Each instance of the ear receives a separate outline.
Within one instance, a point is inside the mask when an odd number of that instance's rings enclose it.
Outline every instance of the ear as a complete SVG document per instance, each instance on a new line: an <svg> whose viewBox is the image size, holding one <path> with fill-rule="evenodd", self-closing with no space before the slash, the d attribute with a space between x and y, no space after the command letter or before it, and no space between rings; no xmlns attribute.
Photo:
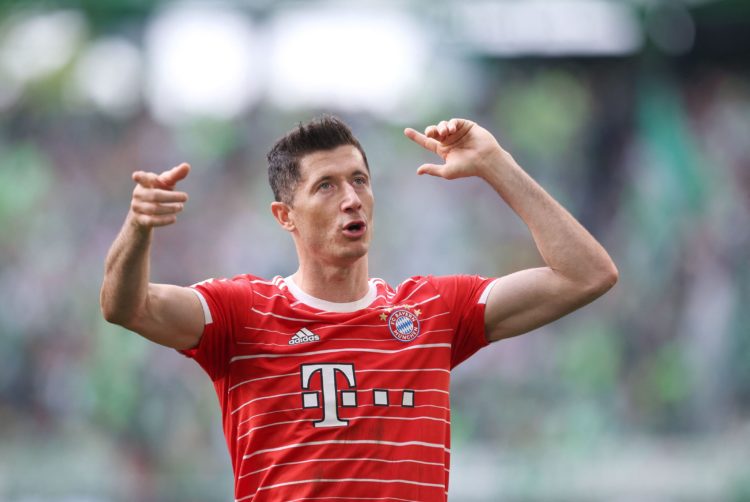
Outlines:
<svg viewBox="0 0 750 502"><path fill-rule="evenodd" d="M271 211L273 215L282 228L290 232L294 230L295 226L290 216L291 211L291 207L285 203L276 201L271 203Z"/></svg>

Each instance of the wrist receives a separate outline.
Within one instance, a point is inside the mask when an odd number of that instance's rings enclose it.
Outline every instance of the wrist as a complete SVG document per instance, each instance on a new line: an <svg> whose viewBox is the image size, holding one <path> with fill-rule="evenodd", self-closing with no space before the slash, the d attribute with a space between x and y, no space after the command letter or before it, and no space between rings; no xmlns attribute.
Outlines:
<svg viewBox="0 0 750 502"><path fill-rule="evenodd" d="M477 167L478 176L488 182L498 175L517 165L515 161L511 155L497 144L497 147L483 156Z"/></svg>
<svg viewBox="0 0 750 502"><path fill-rule="evenodd" d="M145 225L139 222L138 216L130 209L126 218L125 225L128 228L138 237L146 240L150 239L153 227L149 225Z"/></svg>

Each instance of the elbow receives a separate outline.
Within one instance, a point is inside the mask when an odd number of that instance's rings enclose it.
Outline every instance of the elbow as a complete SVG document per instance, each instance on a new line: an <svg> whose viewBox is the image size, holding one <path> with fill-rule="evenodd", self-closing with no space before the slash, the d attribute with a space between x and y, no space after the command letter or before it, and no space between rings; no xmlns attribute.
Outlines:
<svg viewBox="0 0 750 502"><path fill-rule="evenodd" d="M104 319L109 323L120 326L130 331L139 332L138 324L139 325L137 316L124 313L120 311L102 306L101 311Z"/></svg>
<svg viewBox="0 0 750 502"><path fill-rule="evenodd" d="M594 274L588 288L590 295L594 298L601 296L611 289L619 280L619 272L615 264L610 259L608 263Z"/></svg>
<svg viewBox="0 0 750 502"><path fill-rule="evenodd" d="M124 326L127 322L127 318L117 309L113 307L111 303L107 302L103 296L100 301L100 307L101 313L103 317L107 322L118 325Z"/></svg>
<svg viewBox="0 0 750 502"><path fill-rule="evenodd" d="M117 311L102 304L101 307L101 312L103 317L107 322L118 325L124 326L127 320L117 312Z"/></svg>
<svg viewBox="0 0 750 502"><path fill-rule="evenodd" d="M115 324L119 324L118 321L119 319L117 310L114 307L111 301L109 300L106 287L103 285L100 291L99 304L100 302L100 310L103 317L107 322Z"/></svg>
<svg viewBox="0 0 750 502"><path fill-rule="evenodd" d="M105 289L103 286L100 292L99 302L100 310L102 316L107 322L112 323L116 323L116 311L112 308L111 304L108 300Z"/></svg>
<svg viewBox="0 0 750 502"><path fill-rule="evenodd" d="M133 325L134 316L130 314L121 308L118 307L114 301L113 301L106 295L103 289L100 295L100 310L103 317L107 322L130 329L129 327Z"/></svg>

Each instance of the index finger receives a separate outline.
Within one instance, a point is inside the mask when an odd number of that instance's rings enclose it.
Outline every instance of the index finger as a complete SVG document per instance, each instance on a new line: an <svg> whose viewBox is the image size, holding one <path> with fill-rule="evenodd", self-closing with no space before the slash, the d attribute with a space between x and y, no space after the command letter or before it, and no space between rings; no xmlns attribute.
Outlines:
<svg viewBox="0 0 750 502"><path fill-rule="evenodd" d="M403 133L410 139L424 148L433 152L433 153L437 153L439 143L436 139L429 138L423 134L411 128L406 128Z"/></svg>
<svg viewBox="0 0 750 502"><path fill-rule="evenodd" d="M158 177L158 181L168 187L173 187L179 181L185 178L189 173L191 168L188 163L183 162L179 165L167 171L162 172Z"/></svg>

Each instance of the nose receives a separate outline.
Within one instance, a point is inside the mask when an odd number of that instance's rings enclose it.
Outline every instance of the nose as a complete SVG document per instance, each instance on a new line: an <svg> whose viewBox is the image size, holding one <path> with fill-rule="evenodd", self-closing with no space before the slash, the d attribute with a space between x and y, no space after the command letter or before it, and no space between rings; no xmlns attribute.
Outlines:
<svg viewBox="0 0 750 502"><path fill-rule="evenodd" d="M341 210L345 212L352 210L358 211L362 207L362 203L360 198L353 186L348 183L344 184L343 197L341 203Z"/></svg>

